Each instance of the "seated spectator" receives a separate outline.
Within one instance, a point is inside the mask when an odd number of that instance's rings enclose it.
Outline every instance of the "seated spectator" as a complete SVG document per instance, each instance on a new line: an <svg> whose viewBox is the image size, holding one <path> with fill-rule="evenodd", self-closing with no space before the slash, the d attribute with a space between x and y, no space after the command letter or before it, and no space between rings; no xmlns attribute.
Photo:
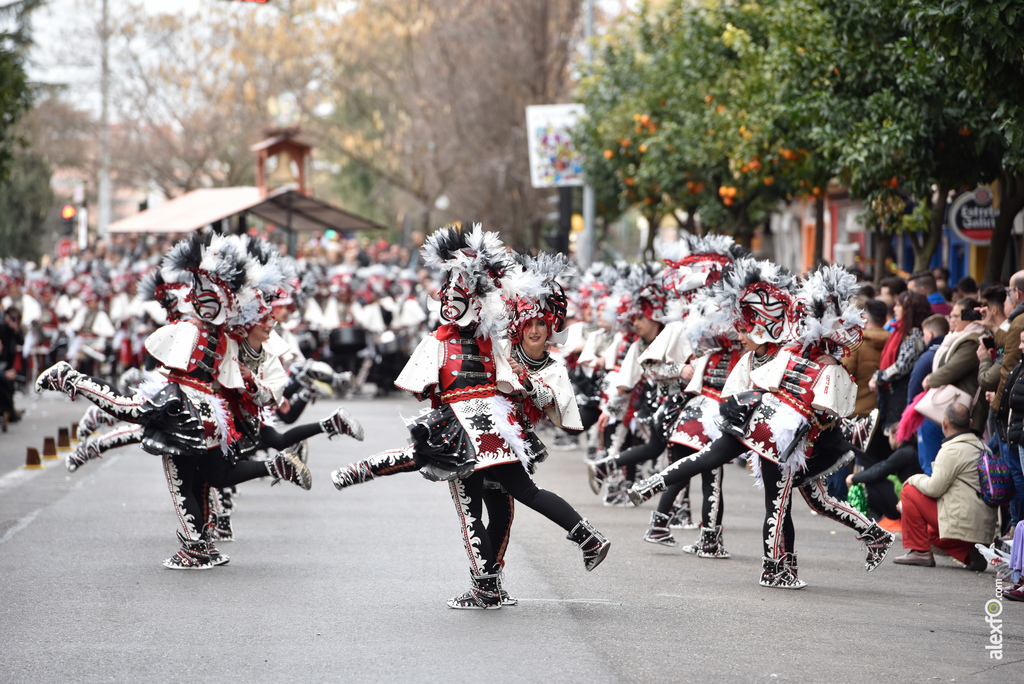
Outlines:
<svg viewBox="0 0 1024 684"><path fill-rule="evenodd" d="M931 315L922 324L925 342L927 347L918 359L911 374L908 389L908 395L910 402L923 391L923 380L931 371L934 364L934 357L949 331L949 321L945 316ZM931 464L940 447L943 438L941 427L929 419L925 419L917 433L917 452L921 469L927 475L931 475Z"/></svg>
<svg viewBox="0 0 1024 684"><path fill-rule="evenodd" d="M975 543L989 544L994 536L997 511L981 499L977 465L985 444L970 430L971 410L963 404L955 403L947 407L943 417L942 429L946 438L935 460L932 476L921 474L912 476L904 483L900 503L903 545L908 553L893 560L897 564L935 567L932 546L940 549L975 571L983 571L988 564L974 547Z"/></svg>
<svg viewBox="0 0 1024 684"><path fill-rule="evenodd" d="M948 268L942 267L937 267L930 270L935 280L937 289L941 290L948 287L950 273Z"/></svg>
<svg viewBox="0 0 1024 684"><path fill-rule="evenodd" d="M915 441L907 441L902 444L897 443L894 430L890 430L889 441L892 452L889 457L857 473L850 475L846 478L847 488L859 483L865 484L869 514L878 521L879 526L888 531L896 533L901 532L901 515L898 505L899 500L889 476L896 475L902 483L911 476L921 472Z"/></svg>
<svg viewBox="0 0 1024 684"><path fill-rule="evenodd" d="M935 279L929 271L912 275L908 283L908 289L924 294L927 297L933 313L943 315L948 315L952 308L937 290Z"/></svg>
<svg viewBox="0 0 1024 684"><path fill-rule="evenodd" d="M870 381L871 388L879 393L880 428L899 422L908 401L907 391L910 375L916 361L926 347L921 326L924 320L929 317L931 309L925 296L919 293L905 291L898 296L895 309L897 324L882 350L879 368Z"/></svg>
<svg viewBox="0 0 1024 684"><path fill-rule="evenodd" d="M925 390L952 385L969 396L976 396L979 391L978 372L980 364L977 352L980 337L987 332L980 322L981 314L975 310L980 306L978 300L966 298L957 301L948 317L950 324L950 332L945 338L936 354L932 373L925 377L922 384ZM987 400L977 396L973 407L973 428L980 432L984 429L988 413Z"/></svg>

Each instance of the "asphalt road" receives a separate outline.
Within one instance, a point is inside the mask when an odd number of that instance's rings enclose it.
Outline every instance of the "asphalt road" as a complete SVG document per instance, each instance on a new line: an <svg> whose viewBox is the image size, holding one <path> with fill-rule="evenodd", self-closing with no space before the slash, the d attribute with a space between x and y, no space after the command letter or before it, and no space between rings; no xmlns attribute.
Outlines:
<svg viewBox="0 0 1024 684"><path fill-rule="evenodd" d="M934 569L894 566L889 559L873 573L864 573L862 549L850 530L811 514L800 499L793 502L801 575L810 585L799 592L759 587L762 502L745 470L731 465L725 474L725 521L730 560L703 560L641 540L652 508L606 508L589 492L580 451L554 452L537 477L539 484L561 494L614 542L607 560L591 574L584 570L580 553L555 525L521 506L516 515L505 583L521 604L498 611L453 611L444 602L468 587L467 566L447 488L410 473L336 492L328 477L333 468L407 441L401 417L418 409L408 400L353 401L346 404L366 428L366 441L311 439L312 491L261 480L242 485L234 521L237 541L221 545L232 562L204 572L174 572L160 565L176 548L174 517L158 460L130 446L70 474L55 460L43 471L18 471L27 447L77 420L86 406L54 394L18 398L28 413L0 441L0 681L491 682L809 682L1024 682L1024 604L1003 601L1003 659L990 659L984 605L996 596L994 574L968 572L945 556ZM302 417L311 420L325 416L336 404L320 401ZM679 531L680 542L689 543L695 532Z"/></svg>

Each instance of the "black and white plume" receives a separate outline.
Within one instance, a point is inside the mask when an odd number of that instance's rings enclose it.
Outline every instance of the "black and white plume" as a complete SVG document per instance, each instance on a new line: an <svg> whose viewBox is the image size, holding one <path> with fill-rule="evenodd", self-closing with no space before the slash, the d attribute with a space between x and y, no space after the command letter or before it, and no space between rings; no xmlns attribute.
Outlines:
<svg viewBox="0 0 1024 684"><path fill-rule="evenodd" d="M460 280L467 291L476 312L477 321L475 337L501 337L506 332L507 320L501 289L503 280L513 263L497 233L484 231L480 223L474 223L471 228L449 225L438 229L426 239L421 250L426 266L445 271L447 284Z"/></svg>
<svg viewBox="0 0 1024 684"><path fill-rule="evenodd" d="M828 353L843 353L852 350L863 338L864 312L857 304L858 283L856 277L840 265L825 265L812 272L800 283L794 305L798 328L797 342L805 350L810 347L823 346Z"/></svg>
<svg viewBox="0 0 1024 684"><path fill-rule="evenodd" d="M723 329L738 324L745 328L752 339L760 343L783 343L795 337L791 316L792 301L797 283L795 278L785 269L769 261L744 257L733 262L732 267L724 271L714 291L718 307L710 307L706 312L708 324L717 329Z"/></svg>

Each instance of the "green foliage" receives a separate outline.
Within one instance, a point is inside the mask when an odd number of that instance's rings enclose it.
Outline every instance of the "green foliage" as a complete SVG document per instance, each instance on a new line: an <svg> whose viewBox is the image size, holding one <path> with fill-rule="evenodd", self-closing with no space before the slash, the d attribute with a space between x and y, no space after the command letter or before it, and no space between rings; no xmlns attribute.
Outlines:
<svg viewBox="0 0 1024 684"><path fill-rule="evenodd" d="M8 28L0 33L0 257L38 257L37 239L52 199L50 187L50 169L40 156L22 150L23 141L16 135L16 126L21 118L32 107L32 91L25 69L24 54L31 41L29 18L32 11L42 4L42 0L17 0L0 7L0 19Z"/></svg>
<svg viewBox="0 0 1024 684"><path fill-rule="evenodd" d="M1002 116L1012 98L1008 87L1002 100L984 96L981 88L964 87L963 77L930 42L919 40L905 17L920 15L938 21L928 2L901 0L765 0L747 3L676 0L655 11L645 5L611 32L600 49L595 67L581 83L579 97L589 112L577 132L577 142L588 156L587 171L601 196L617 198L601 211L609 218L633 206L651 217L681 208L698 213L704 226L742 236L786 198L821 197L834 177L867 206L866 223L888 234L910 228L920 237L914 243L919 260L927 262L938 243L933 233L941 229L941 221L927 220L936 189L944 210L946 192L996 177L1010 140ZM975 38L977 56L1013 46L1016 57L1000 74L1020 83L1022 37L1001 30ZM976 16L977 31L1003 19L1024 22L1024 15L1005 2ZM952 11L986 3L945 1L938 4ZM922 205L915 220L903 221L907 208Z"/></svg>
<svg viewBox="0 0 1024 684"><path fill-rule="evenodd" d="M13 134L13 128L20 118L31 106L32 98L20 48L12 44L12 35L7 33L0 33L0 184L8 176L15 152L14 146L18 143Z"/></svg>
<svg viewBox="0 0 1024 684"><path fill-rule="evenodd" d="M589 111L577 132L577 143L588 155L587 172L595 185L608 178L615 178L614 191L598 189L598 195L613 195L618 201L605 203L603 213L608 219L633 206L652 218L680 209L699 214L703 226L748 238L753 225L765 220L779 200L799 194L822 194L831 173L832 163L813 150L810 125L827 84L828 31L822 31L827 19L807 0L699 4L678 0L655 12L645 6L617 28L603 45L593 71L581 82L580 97Z"/></svg>
<svg viewBox="0 0 1024 684"><path fill-rule="evenodd" d="M51 168L40 155L26 151L15 154L8 180L0 185L0 258L14 257L35 260L40 256L38 241L43 232L44 222L54 200L50 186Z"/></svg>
<svg viewBox="0 0 1024 684"><path fill-rule="evenodd" d="M1006 170L1018 176L1024 175L1024 101L1020 96L1020 85L1024 80L1024 4L1018 0L887 0L903 18L903 24L922 53L942 56L942 60L936 60L956 85L958 93L970 96L988 104L1001 135L1004 149L1003 165Z"/></svg>

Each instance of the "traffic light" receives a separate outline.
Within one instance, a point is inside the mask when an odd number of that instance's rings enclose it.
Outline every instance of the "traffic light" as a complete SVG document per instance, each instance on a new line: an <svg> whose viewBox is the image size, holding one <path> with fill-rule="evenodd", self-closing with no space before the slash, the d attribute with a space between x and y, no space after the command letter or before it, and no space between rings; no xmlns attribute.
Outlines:
<svg viewBox="0 0 1024 684"><path fill-rule="evenodd" d="M65 236L70 236L74 234L75 230L75 218L78 212L73 204L67 204L62 207L61 212L63 231Z"/></svg>

